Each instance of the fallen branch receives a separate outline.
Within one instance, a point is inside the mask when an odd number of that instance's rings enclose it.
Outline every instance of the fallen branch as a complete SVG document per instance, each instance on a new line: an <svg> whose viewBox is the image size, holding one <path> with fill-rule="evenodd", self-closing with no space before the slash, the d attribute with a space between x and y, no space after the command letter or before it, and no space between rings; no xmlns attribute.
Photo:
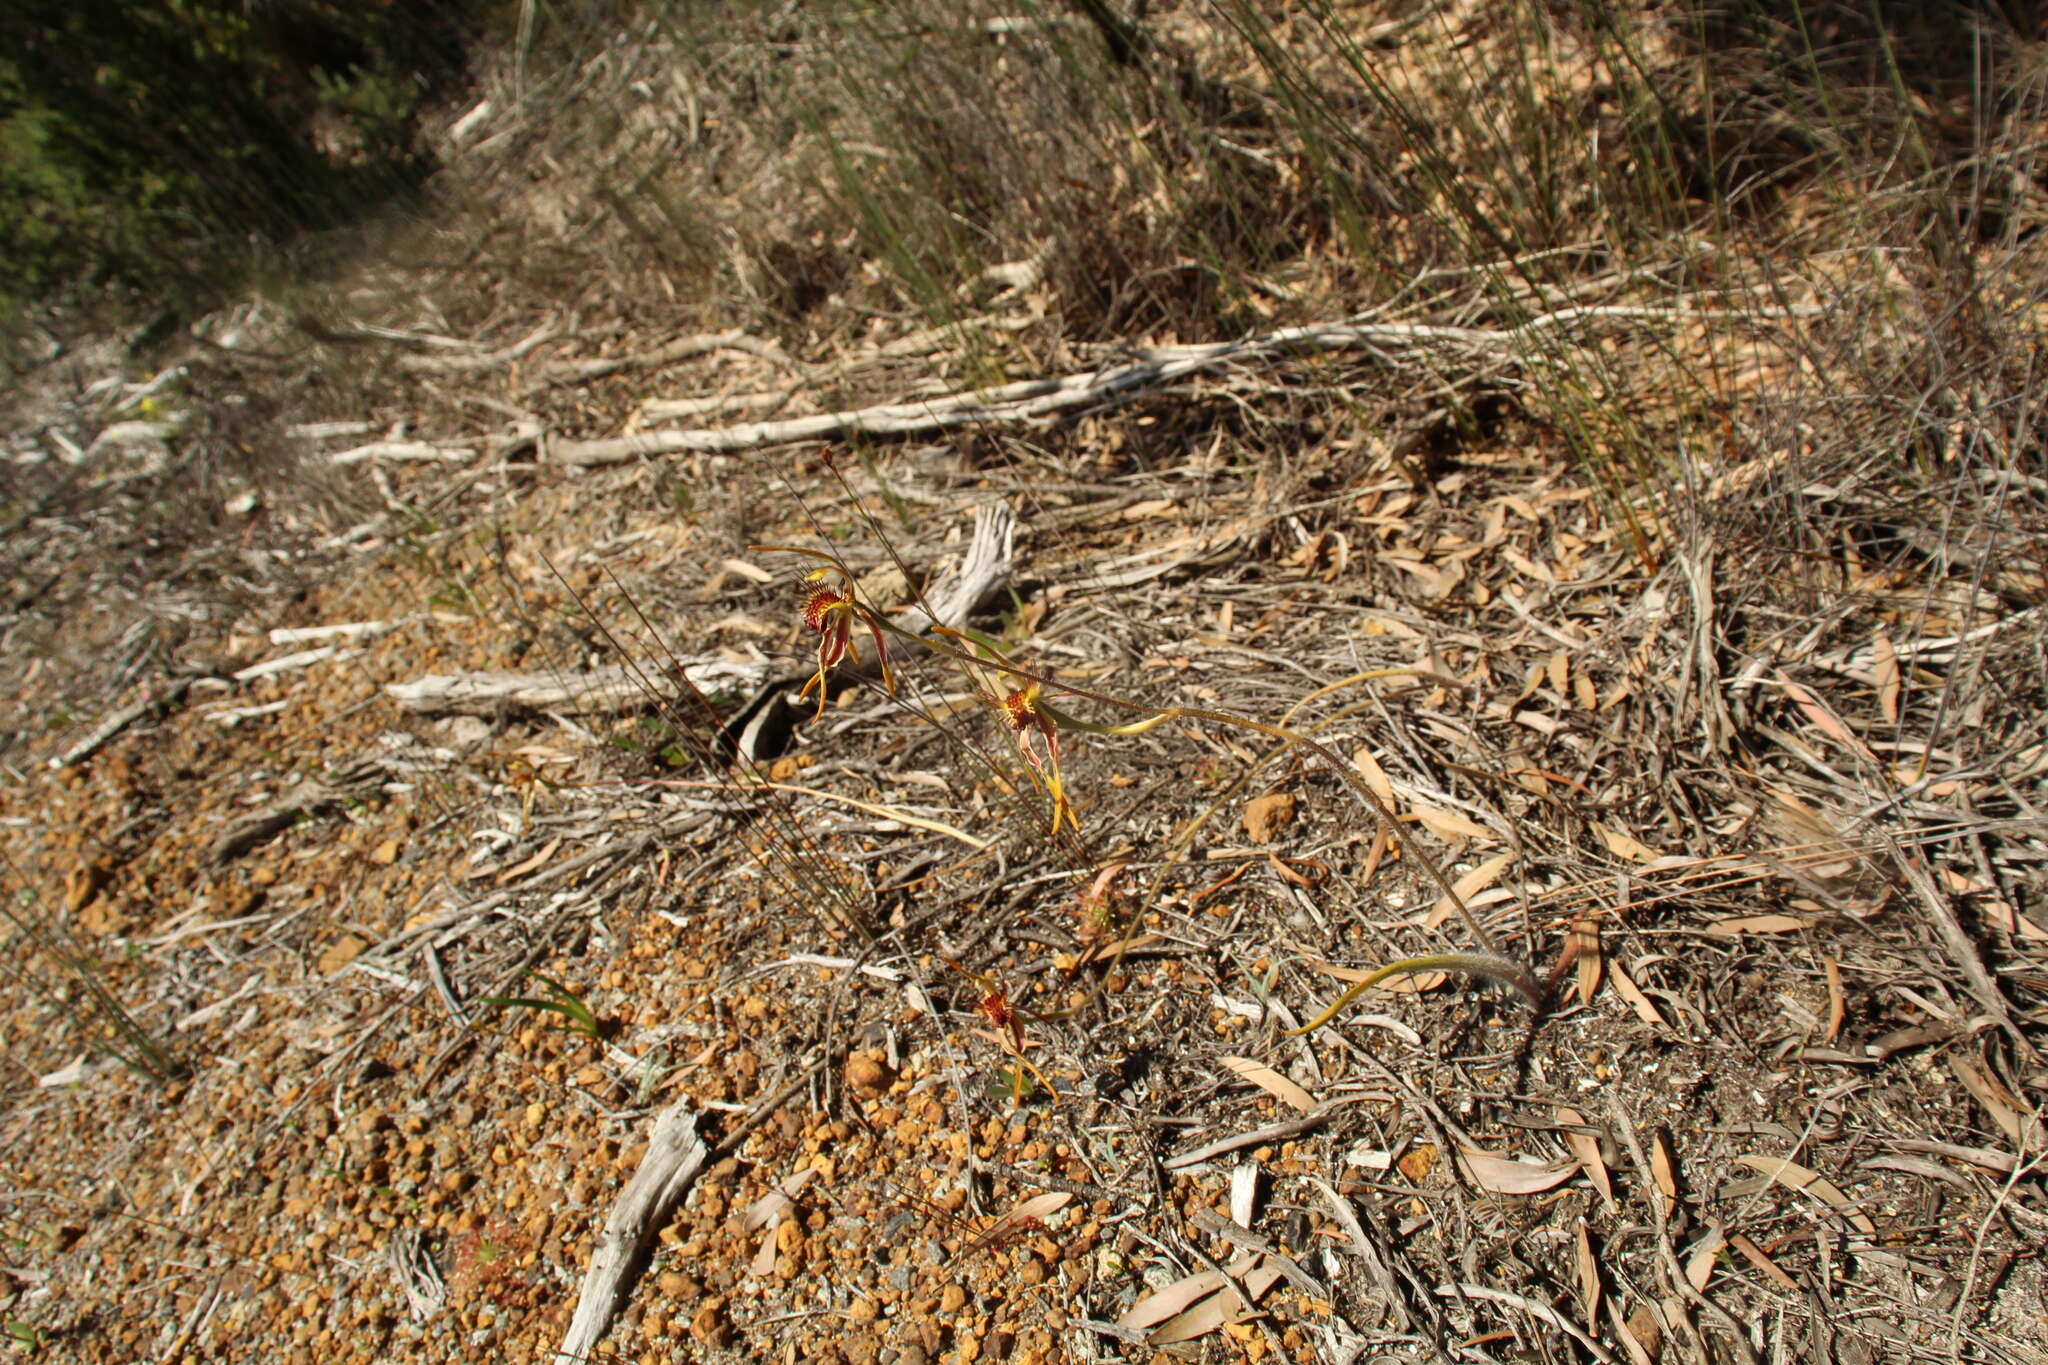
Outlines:
<svg viewBox="0 0 2048 1365"><path fill-rule="evenodd" d="M407 373L424 374L466 374L500 368L524 357L539 346L561 334L562 329L560 317L551 317L547 322L523 339L501 350L476 354L408 355L397 360L397 368ZM408 337L415 342L429 339ZM437 345L445 339L433 339Z"/></svg>
<svg viewBox="0 0 2048 1365"><path fill-rule="evenodd" d="M556 385L590 381L622 372L635 372L662 367L685 359L719 350L737 350L765 358L783 367L800 371L800 367L775 345L737 330L679 337L649 351L592 359L553 361L541 367L526 388L528 394Z"/></svg>
<svg viewBox="0 0 2048 1365"><path fill-rule="evenodd" d="M406 711L493 717L524 713L550 712L566 715L619 714L659 705L660 697L649 694L669 679L671 667L625 664L579 674L485 672L430 676L386 686L387 693ZM977 508L973 537L960 566L926 595L940 623L960 624L998 591L1011 574L1015 523L1010 509L999 503ZM753 699L735 713L741 717L756 709L769 690L782 690L802 677L777 662L741 663L702 657L674 661L695 690L709 696L745 696ZM933 619L915 605L895 615L896 624L913 635L929 629ZM864 676L861 664L843 671L850 676ZM871 655L864 663L871 677L876 662Z"/></svg>
<svg viewBox="0 0 2048 1365"><path fill-rule="evenodd" d="M382 765L373 760L361 760L340 769L298 782L277 799L260 810L232 821L216 840L209 857L217 867L234 860L306 818L313 818L377 796L387 775Z"/></svg>
<svg viewBox="0 0 2048 1365"><path fill-rule="evenodd" d="M645 1156L608 1216L585 1275L573 1317L556 1358L558 1365L578 1365L596 1359L596 1349L630 1292L632 1281L654 1236L712 1151L697 1132L697 1117L681 1099L662 1113L648 1139Z"/></svg>
<svg viewBox="0 0 2048 1365"><path fill-rule="evenodd" d="M345 466L372 460L407 462L461 462L473 458L477 453L474 447L461 444L394 440L375 442L338 452L327 457L329 464Z"/></svg>
<svg viewBox="0 0 2048 1365"><path fill-rule="evenodd" d="M634 424L644 425L765 409L772 413L787 405L796 396L795 388L688 399L653 399L643 403L633 416Z"/></svg>
<svg viewBox="0 0 2048 1365"><path fill-rule="evenodd" d="M54 769L62 769L84 761L135 722L155 709L171 707L181 701L195 681L206 674L198 672L188 672L173 676L160 691L147 692L139 699L116 710L60 755L50 760L49 766Z"/></svg>
<svg viewBox="0 0 2048 1365"><path fill-rule="evenodd" d="M1135 359L1093 371L1016 383L913 402L888 404L773 422L757 422L726 428L644 433L610 439L554 442L548 456L554 462L586 467L622 462L636 457L692 453L720 453L856 435L923 435L962 426L1026 422L1120 399L1199 372L1296 351L1436 347L1459 348L1496 356L1520 354L1538 335L1584 319L1691 320L1723 315L1707 310L1604 307L1572 307L1541 315L1515 328L1499 330L1420 324L1347 322L1294 327L1220 344L1134 349Z"/></svg>
<svg viewBox="0 0 2048 1365"><path fill-rule="evenodd" d="M495 717L521 713L552 712L568 715L619 714L658 705L648 689L661 686L668 670L659 666L619 665L579 674L483 672L453 675L431 675L409 682L387 685L386 692L406 711ZM717 659L685 661L682 672L698 690L711 695L759 691L787 670L776 663L737 664Z"/></svg>

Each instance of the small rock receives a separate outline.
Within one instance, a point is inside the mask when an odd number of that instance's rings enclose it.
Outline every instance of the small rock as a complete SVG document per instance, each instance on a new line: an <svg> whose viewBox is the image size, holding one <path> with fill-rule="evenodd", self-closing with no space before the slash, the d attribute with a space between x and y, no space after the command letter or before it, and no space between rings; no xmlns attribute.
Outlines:
<svg viewBox="0 0 2048 1365"><path fill-rule="evenodd" d="M332 975L350 963L369 946L368 941L360 935L346 934L329 945L322 953L317 963L317 970L323 975Z"/></svg>
<svg viewBox="0 0 2048 1365"><path fill-rule="evenodd" d="M376 847L369 855L370 862L379 865L388 866L396 862L399 852L399 845L396 839L387 839Z"/></svg>
<svg viewBox="0 0 2048 1365"><path fill-rule="evenodd" d="M940 1314L949 1316L957 1313L966 1305L967 1299L965 1291L958 1283L948 1283L942 1290L939 1307Z"/></svg>
<svg viewBox="0 0 2048 1365"><path fill-rule="evenodd" d="M723 1348L732 1338L732 1328L725 1314L725 1301L721 1298L713 1298L705 1301L691 1318L690 1329L691 1336L701 1344L713 1348Z"/></svg>
<svg viewBox="0 0 2048 1365"><path fill-rule="evenodd" d="M1244 814L1244 827L1249 837L1256 843L1269 843L1294 820L1298 804L1297 798L1291 793L1276 793L1255 799L1247 804Z"/></svg>
<svg viewBox="0 0 2048 1365"><path fill-rule="evenodd" d="M863 1096L872 1096L886 1090L893 1082L893 1077L886 1066L870 1053L855 1053L848 1058L845 1069L845 1077L848 1088Z"/></svg>

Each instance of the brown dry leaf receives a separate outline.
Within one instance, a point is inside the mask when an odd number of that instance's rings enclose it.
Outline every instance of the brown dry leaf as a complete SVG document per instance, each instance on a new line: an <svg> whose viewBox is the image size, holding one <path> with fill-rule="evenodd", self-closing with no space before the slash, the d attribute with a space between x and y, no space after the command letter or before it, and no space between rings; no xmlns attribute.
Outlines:
<svg viewBox="0 0 2048 1365"><path fill-rule="evenodd" d="M532 857L498 874L495 885L501 885L526 876L542 867L561 847L563 839L557 836Z"/></svg>
<svg viewBox="0 0 2048 1365"><path fill-rule="evenodd" d="M1745 1235L1738 1233L1728 1237L1728 1244L1781 1288L1794 1293L1801 1292L1797 1281L1785 1272Z"/></svg>
<svg viewBox="0 0 2048 1365"><path fill-rule="evenodd" d="M2023 1102L1986 1070L1973 1061L1960 1057L1951 1059L1949 1064L1952 1072L2015 1146L2025 1148L2028 1144L2028 1128L2035 1126L2035 1116L2028 1111ZM2038 1134L2032 1145L2040 1146Z"/></svg>
<svg viewBox="0 0 2048 1365"><path fill-rule="evenodd" d="M1840 967L1833 957L1824 957L1824 964L1829 996L1829 1010L1826 1028L1825 1041L1831 1044L1836 1040L1846 1015L1845 997Z"/></svg>
<svg viewBox="0 0 2048 1365"><path fill-rule="evenodd" d="M1872 670L1876 684L1881 716L1887 724L1897 724L1901 691L1901 673L1895 650L1887 635L1881 630L1874 635L1872 647Z"/></svg>
<svg viewBox="0 0 2048 1365"><path fill-rule="evenodd" d="M1550 571L1520 552L1512 546L1503 546L1501 552L1503 558L1521 574L1545 583L1553 583L1557 581L1555 577Z"/></svg>
<svg viewBox="0 0 2048 1365"><path fill-rule="evenodd" d="M1576 989L1582 1003L1591 1004L1602 978L1603 956L1598 919L1583 917L1573 923L1571 934L1576 946Z"/></svg>
<svg viewBox="0 0 2048 1365"><path fill-rule="evenodd" d="M1589 674L1582 670L1574 675L1574 697L1580 709L1589 712L1599 710L1599 700L1596 688Z"/></svg>
<svg viewBox="0 0 2048 1365"><path fill-rule="evenodd" d="M76 915L95 899L111 874L103 863L82 863L72 869L66 880L65 903L66 914Z"/></svg>
<svg viewBox="0 0 2048 1365"><path fill-rule="evenodd" d="M1577 1162L1538 1165L1472 1151L1460 1151L1458 1160L1469 1177L1483 1189L1493 1193L1515 1195L1535 1194L1554 1188L1578 1173L1581 1168Z"/></svg>
<svg viewBox="0 0 2048 1365"><path fill-rule="evenodd" d="M1561 695L1568 695L1569 660L1566 651L1560 649L1553 652L1548 661L1547 676L1554 690Z"/></svg>
<svg viewBox="0 0 2048 1365"><path fill-rule="evenodd" d="M976 1236L975 1241L979 1246L986 1246L996 1242L1018 1227L1039 1223L1072 1202L1074 1197L1071 1193L1055 1191L1033 1196L999 1217Z"/></svg>
<svg viewBox="0 0 2048 1365"><path fill-rule="evenodd" d="M1839 1212L1859 1231L1875 1235L1875 1225L1866 1215L1856 1210L1848 1196L1829 1180L1809 1168L1787 1159L1754 1154L1746 1154L1735 1157L1737 1163L1759 1171L1771 1179L1803 1192L1832 1207Z"/></svg>
<svg viewBox="0 0 2048 1365"><path fill-rule="evenodd" d="M1696 1245L1684 1268L1686 1280L1696 1292L1704 1292L1710 1279L1720 1251L1726 1243L1725 1233L1719 1225L1715 1225Z"/></svg>
<svg viewBox="0 0 2048 1365"><path fill-rule="evenodd" d="M1455 813L1431 807L1417 805L1412 808L1417 819L1434 834L1447 842L1461 838L1482 839L1498 842L1499 836L1491 830Z"/></svg>
<svg viewBox="0 0 2048 1365"><path fill-rule="evenodd" d="M1710 922L1706 927L1706 932L1719 937L1735 937L1744 933L1783 933L1807 928L1808 922L1793 916L1778 914L1727 917Z"/></svg>
<svg viewBox="0 0 2048 1365"><path fill-rule="evenodd" d="M1647 1304L1639 1305L1625 1320L1618 1305L1610 1298L1608 1305L1610 1322L1616 1330L1616 1334L1634 1365L1655 1365L1662 1343L1662 1331Z"/></svg>
<svg viewBox="0 0 2048 1365"><path fill-rule="evenodd" d="M769 584L776 580L776 574L753 563L735 558L725 558L720 561L720 569L725 573L739 576L757 584Z"/></svg>
<svg viewBox="0 0 2048 1365"><path fill-rule="evenodd" d="M779 1223L798 1195L820 1173L816 1167L806 1167L787 1176L774 1188L748 1206L741 1216L740 1224L743 1231L751 1231Z"/></svg>
<svg viewBox="0 0 2048 1365"><path fill-rule="evenodd" d="M1439 1149L1433 1143L1420 1143L1396 1162L1396 1166L1409 1181L1419 1185L1434 1169L1439 1159Z"/></svg>
<svg viewBox="0 0 2048 1365"><path fill-rule="evenodd" d="M1640 989L1619 961L1615 960L1607 964L1608 972L1616 991L1628 1004L1643 1023L1662 1028L1666 1023L1654 1005Z"/></svg>
<svg viewBox="0 0 2048 1365"><path fill-rule="evenodd" d="M1590 1234L1582 1218L1576 1225L1575 1250L1583 1315L1587 1324L1597 1330L1601 1297L1601 1286L1598 1267L1598 1259L1591 1242Z"/></svg>
<svg viewBox="0 0 2048 1365"><path fill-rule="evenodd" d="M1424 600L1441 600L1449 594L1463 577L1463 566L1461 562L1452 562L1447 570L1439 569L1419 561L1388 554L1380 556L1380 562L1388 566L1404 570L1419 579Z"/></svg>
<svg viewBox="0 0 2048 1365"><path fill-rule="evenodd" d="M750 1273L756 1276L767 1276L773 1272L777 1256L777 1228L771 1227L764 1231L761 1243L749 1267Z"/></svg>
<svg viewBox="0 0 2048 1365"><path fill-rule="evenodd" d="M1146 1330L1164 1322L1224 1287L1225 1277L1212 1269L1193 1274L1142 1297L1117 1319L1117 1326L1131 1330ZM1226 1267L1229 1274L1241 1278L1254 1268L1261 1259L1259 1253L1246 1253Z"/></svg>
<svg viewBox="0 0 2048 1365"><path fill-rule="evenodd" d="M1156 1346L1191 1340L1223 1327L1229 1327L1249 1317L1236 1293L1222 1287L1220 1281L1216 1292L1161 1324L1148 1334L1148 1342ZM1256 1302L1282 1277L1282 1272L1272 1263L1263 1261L1241 1272L1232 1267L1247 1297ZM1214 1272L1202 1272L1213 1276Z"/></svg>
<svg viewBox="0 0 2048 1365"><path fill-rule="evenodd" d="M1836 716L1823 705L1811 690L1793 681L1780 669L1777 674L1788 695L1813 724L1825 734L1874 765L1879 764L1875 754Z"/></svg>
<svg viewBox="0 0 2048 1365"><path fill-rule="evenodd" d="M1316 868L1323 875L1311 877L1294 869L1288 860L1284 860L1276 855L1268 854L1268 864L1273 871L1284 880L1304 889L1315 889L1328 873L1324 865L1313 860L1300 860L1307 866Z"/></svg>
<svg viewBox="0 0 2048 1365"><path fill-rule="evenodd" d="M1514 861L1518 854L1511 851L1495 856L1479 864L1452 883L1459 898L1469 906L1478 895L1489 888ZM1423 924L1430 929L1438 928L1455 913L1455 906L1449 897L1440 897Z"/></svg>
<svg viewBox="0 0 2048 1365"><path fill-rule="evenodd" d="M323 975L332 975L350 963L369 946L368 941L361 936L353 933L344 935L329 945L322 953L317 963L317 970Z"/></svg>
<svg viewBox="0 0 2048 1365"><path fill-rule="evenodd" d="M1654 1180L1664 1197L1675 1201L1678 1197L1678 1188L1675 1158L1667 1136L1661 1129L1653 1133L1649 1152Z"/></svg>
<svg viewBox="0 0 2048 1365"><path fill-rule="evenodd" d="M1275 793L1254 799L1245 805L1243 824L1248 836L1256 843L1269 843L1294 820L1298 804L1297 798L1291 793Z"/></svg>
<svg viewBox="0 0 2048 1365"><path fill-rule="evenodd" d="M1393 994L1422 994L1438 989L1451 979L1449 973L1436 971L1424 971L1400 975L1382 982L1374 988Z"/></svg>
<svg viewBox="0 0 2048 1365"><path fill-rule="evenodd" d="M1640 863L1649 863L1665 855L1660 851L1642 843L1623 831L1596 823L1591 826L1611 854Z"/></svg>
<svg viewBox="0 0 2048 1365"><path fill-rule="evenodd" d="M1610 1173L1602 1156L1599 1139L1588 1133L1567 1131L1564 1135L1567 1145L1601 1195L1610 1212L1617 1208ZM1580 1128L1586 1125L1586 1119L1575 1109L1561 1106L1557 1113L1558 1122ZM1589 1312L1589 1319L1596 1317Z"/></svg>
<svg viewBox="0 0 2048 1365"><path fill-rule="evenodd" d="M1318 1106L1318 1101L1306 1090L1269 1066L1251 1059L1237 1056L1225 1056L1220 1058L1223 1064L1241 1077L1303 1113L1313 1112Z"/></svg>
<svg viewBox="0 0 2048 1365"><path fill-rule="evenodd" d="M1394 801L1394 794L1390 781L1369 749L1362 745L1355 748L1352 760L1366 784L1381 801L1391 806Z"/></svg>

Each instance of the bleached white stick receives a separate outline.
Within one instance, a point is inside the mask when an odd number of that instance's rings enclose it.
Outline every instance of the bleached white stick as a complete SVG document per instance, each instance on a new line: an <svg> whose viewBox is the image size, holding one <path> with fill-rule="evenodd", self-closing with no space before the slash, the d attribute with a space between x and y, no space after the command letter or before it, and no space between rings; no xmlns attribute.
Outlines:
<svg viewBox="0 0 2048 1365"><path fill-rule="evenodd" d="M710 1148L697 1133L697 1116L679 1100L662 1113L648 1139L645 1156L606 1219L584 1278L577 1305L556 1359L556 1365L587 1365L627 1296L636 1270L664 1219L709 1157Z"/></svg>

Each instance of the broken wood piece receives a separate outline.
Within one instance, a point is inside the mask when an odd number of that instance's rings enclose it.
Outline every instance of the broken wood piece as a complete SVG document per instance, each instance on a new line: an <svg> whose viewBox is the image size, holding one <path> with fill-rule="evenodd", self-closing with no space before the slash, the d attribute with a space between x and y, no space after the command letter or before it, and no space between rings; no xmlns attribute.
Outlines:
<svg viewBox="0 0 2048 1365"><path fill-rule="evenodd" d="M647 1141L646 1154L607 1217L585 1275L573 1317L556 1357L557 1365L580 1365L596 1358L596 1348L624 1304L648 1248L670 1212L709 1157L711 1149L697 1133L697 1117L681 1099L662 1112Z"/></svg>
<svg viewBox="0 0 2048 1365"><path fill-rule="evenodd" d="M650 425L686 419L751 411L774 413L794 399L798 390L786 389L711 396L689 399L650 399L643 403L633 416L635 425Z"/></svg>
<svg viewBox="0 0 2048 1365"><path fill-rule="evenodd" d="M648 433L599 440L554 442L549 453L550 461L586 467L618 463L638 457L691 453L720 453L856 435L914 435L967 426L1025 422L1053 417L1071 410L1118 401L1204 371L1293 352L1445 348L1479 352L1500 360L1532 364L1528 338L1575 322L1602 319L1697 319L1711 315L1703 310L1581 306L1544 313L1515 328L1496 330L1440 325L1353 321L1296 326L1227 342L1182 346L1130 348L1131 360L1083 372L1024 381L923 400L885 404L775 422L758 422L727 428Z"/></svg>
<svg viewBox="0 0 2048 1365"><path fill-rule="evenodd" d="M142 697L114 711L78 741L48 763L52 769L62 769L84 761L142 717L157 708L173 706L180 702L193 683L207 674L195 671L175 675L159 691L146 691Z"/></svg>
<svg viewBox="0 0 2048 1365"><path fill-rule="evenodd" d="M550 386L590 381L622 372L634 372L663 367L681 360L719 350L738 350L759 356L801 373L801 368L775 344L736 330L728 331L679 337L647 351L607 357L554 361L540 367L535 378L525 389L529 394Z"/></svg>
<svg viewBox="0 0 2048 1365"><path fill-rule="evenodd" d="M210 857L216 865L229 862L272 838L305 817L313 817L378 795L387 774L382 765L370 759L295 784L284 795L260 810L231 822L215 842Z"/></svg>
<svg viewBox="0 0 2048 1365"><path fill-rule="evenodd" d="M473 446L450 442L400 441L394 440L369 443L329 455L327 459L331 465L346 466L373 460L404 462L458 463L474 458L477 452Z"/></svg>
<svg viewBox="0 0 2048 1365"><path fill-rule="evenodd" d="M278 628L268 631L268 638L273 645L308 644L333 640L348 640L377 637L396 629L400 623L380 620L319 626L292 628Z"/></svg>
<svg viewBox="0 0 2048 1365"><path fill-rule="evenodd" d="M387 685L386 691L405 711L494 717L530 712L552 712L569 715L617 714L659 705L669 672L665 666L628 664L597 669L584 673L513 673L483 672L449 675L430 675L408 682ZM683 663L682 671L692 685L708 696L754 692L774 680L785 670L775 662L743 663L700 659Z"/></svg>
<svg viewBox="0 0 2048 1365"><path fill-rule="evenodd" d="M248 667L229 675L235 682L247 682L298 670L320 662L345 660L356 656L361 651L343 650L336 646L327 646L276 657Z"/></svg>
<svg viewBox="0 0 2048 1365"><path fill-rule="evenodd" d="M539 346L559 335L562 330L560 317L552 317L524 338L501 350L469 354L407 355L399 358L396 365L401 371L418 374L455 374L474 373L500 368L524 357ZM387 334L390 338L447 347L449 339L412 336L404 334ZM454 346L467 349L471 343L456 342Z"/></svg>

